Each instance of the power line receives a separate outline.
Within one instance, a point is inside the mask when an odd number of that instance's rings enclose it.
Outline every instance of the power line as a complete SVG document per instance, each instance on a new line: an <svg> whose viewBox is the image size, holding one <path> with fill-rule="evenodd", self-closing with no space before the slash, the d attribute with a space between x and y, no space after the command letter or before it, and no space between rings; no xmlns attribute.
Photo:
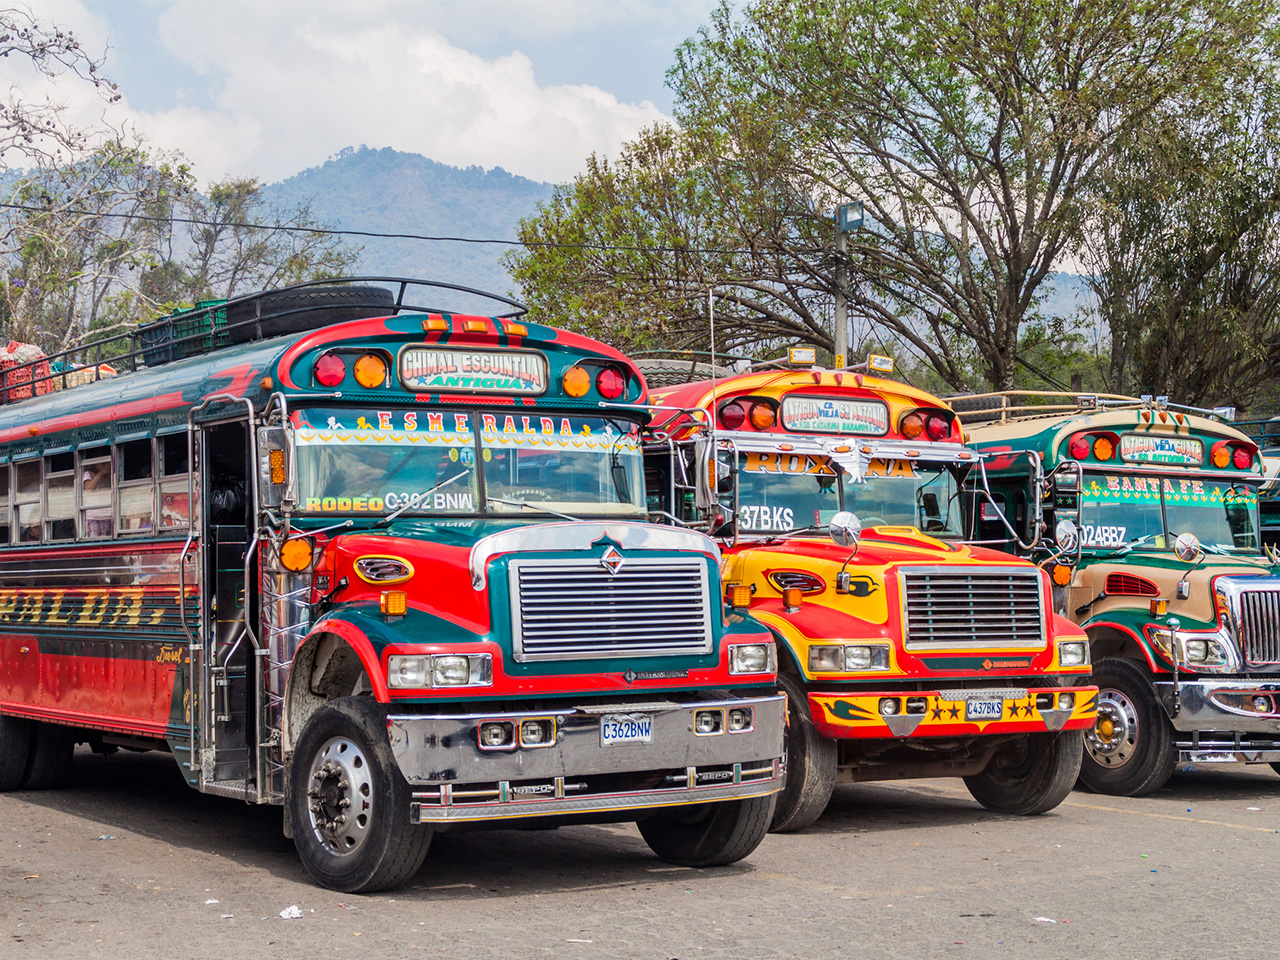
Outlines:
<svg viewBox="0 0 1280 960"><path fill-rule="evenodd" d="M196 218L151 216L138 214L105 211L94 211L72 208L56 208L57 213L90 217L128 219L147 222L166 223L337 236L348 236L378 239L405 239L432 242L449 242L471 244L486 244L530 248L549 248L614 252L632 252L717 254L726 255L749 254L751 250L689 247L627 246L582 243L576 244L546 241L526 241L491 238L477 238L396 233L256 223L205 220ZM8 203L0 203L0 208L25 212L51 214L55 212L54 207Z"/></svg>

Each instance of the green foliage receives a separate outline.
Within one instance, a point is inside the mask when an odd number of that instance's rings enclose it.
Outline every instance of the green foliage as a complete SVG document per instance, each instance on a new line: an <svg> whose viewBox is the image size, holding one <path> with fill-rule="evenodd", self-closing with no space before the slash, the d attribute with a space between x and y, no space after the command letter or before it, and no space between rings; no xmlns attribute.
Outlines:
<svg viewBox="0 0 1280 960"><path fill-rule="evenodd" d="M1034 329L1054 321L1042 313L1046 281L1084 233L1104 168L1155 115L1168 120L1255 69L1271 55L1272 8L1262 0L1102 0L895 0L756 0L737 13L724 2L700 36L681 47L671 74L680 128L648 130L612 164L600 158L520 229L527 249L509 262L528 299L558 319L635 344L706 346L706 289L715 287L720 347L769 349L796 339L828 349L837 267L848 267L851 318L929 366L950 388L1011 387L1030 372L1023 349L1038 350ZM865 201L868 218L842 259L835 254L830 211L850 199Z"/></svg>

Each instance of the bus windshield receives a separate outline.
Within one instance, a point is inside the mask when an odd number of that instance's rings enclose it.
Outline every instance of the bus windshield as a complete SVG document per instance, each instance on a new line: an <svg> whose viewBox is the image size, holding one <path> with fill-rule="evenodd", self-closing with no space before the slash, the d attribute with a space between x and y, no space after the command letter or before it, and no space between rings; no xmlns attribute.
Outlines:
<svg viewBox="0 0 1280 960"><path fill-rule="evenodd" d="M1257 489L1242 484L1201 479L1133 475L1091 474L1085 477L1082 514L1082 538L1085 548L1114 548L1149 550L1169 550L1178 534L1192 532L1209 552L1252 553L1259 552Z"/></svg>
<svg viewBox="0 0 1280 960"><path fill-rule="evenodd" d="M439 515L514 514L536 517L540 512L563 512L578 516L623 516L640 518L645 515L643 472L638 423L616 418L414 410L361 412L329 409L303 412L296 420L298 503L304 513Z"/></svg>
<svg viewBox="0 0 1280 960"><path fill-rule="evenodd" d="M856 482L828 457L748 452L740 454L739 507L739 532L746 534L790 531L815 526L821 529L839 509L855 512L865 526L882 525L913 526L933 536L959 538L962 534L959 481L948 465L897 459L871 459L863 482Z"/></svg>

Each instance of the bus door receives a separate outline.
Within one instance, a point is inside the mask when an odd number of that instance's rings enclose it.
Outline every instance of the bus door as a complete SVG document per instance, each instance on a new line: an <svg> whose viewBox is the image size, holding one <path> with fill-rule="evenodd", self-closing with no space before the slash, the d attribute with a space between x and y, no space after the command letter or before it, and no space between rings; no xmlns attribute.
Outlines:
<svg viewBox="0 0 1280 960"><path fill-rule="evenodd" d="M246 419L196 424L203 497L201 544L204 569L202 657L204 666L199 681L203 780L247 785L254 779L255 697L255 642L256 558L249 555L252 538L252 507L249 480L249 429Z"/></svg>

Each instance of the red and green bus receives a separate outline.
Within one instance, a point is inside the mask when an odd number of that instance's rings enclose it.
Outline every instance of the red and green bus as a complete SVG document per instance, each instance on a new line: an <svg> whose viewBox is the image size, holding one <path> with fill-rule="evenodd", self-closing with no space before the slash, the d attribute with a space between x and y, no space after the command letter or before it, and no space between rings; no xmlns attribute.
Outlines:
<svg viewBox="0 0 1280 960"><path fill-rule="evenodd" d="M640 432L647 420L645 382L627 358L603 344L531 321L515 304L498 316L449 313L419 301L463 289L418 281L360 278L307 284L202 306L140 329L126 355L100 344L5 371L0 398L0 790L53 785L67 770L75 746L169 750L195 790L280 806L303 863L318 884L345 891L376 891L404 881L420 867L433 832L465 825L633 821L658 856L692 866L731 863L749 854L765 834L782 776L784 698L775 692L776 646L762 626L723 607L717 548L705 535L647 524Z"/></svg>

